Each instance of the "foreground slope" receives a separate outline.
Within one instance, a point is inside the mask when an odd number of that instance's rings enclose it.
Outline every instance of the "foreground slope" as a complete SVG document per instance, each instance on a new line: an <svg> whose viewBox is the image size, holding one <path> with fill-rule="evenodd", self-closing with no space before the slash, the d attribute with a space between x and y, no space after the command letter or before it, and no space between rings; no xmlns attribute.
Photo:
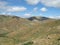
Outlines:
<svg viewBox="0 0 60 45"><path fill-rule="evenodd" d="M27 19L22 18L15 16L8 16L0 15L0 45L60 45L60 20L57 20L49 19L42 21L31 21ZM44 22L46 23L43 23Z"/></svg>

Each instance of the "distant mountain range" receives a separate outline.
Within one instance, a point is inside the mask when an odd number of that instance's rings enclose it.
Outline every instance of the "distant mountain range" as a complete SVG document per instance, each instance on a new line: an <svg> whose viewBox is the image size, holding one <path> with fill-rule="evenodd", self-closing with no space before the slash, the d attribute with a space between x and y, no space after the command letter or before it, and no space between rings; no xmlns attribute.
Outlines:
<svg viewBox="0 0 60 45"><path fill-rule="evenodd" d="M23 18L16 16L10 16L4 15L0 15L0 45L60 45L60 19L58 19L58 20L45 17L41 17L40 15L40 17L36 16L28 18Z"/></svg>
<svg viewBox="0 0 60 45"><path fill-rule="evenodd" d="M27 19L32 21L35 20L41 21L46 20L51 18L44 17L40 17L36 16L37 17L31 17Z"/></svg>

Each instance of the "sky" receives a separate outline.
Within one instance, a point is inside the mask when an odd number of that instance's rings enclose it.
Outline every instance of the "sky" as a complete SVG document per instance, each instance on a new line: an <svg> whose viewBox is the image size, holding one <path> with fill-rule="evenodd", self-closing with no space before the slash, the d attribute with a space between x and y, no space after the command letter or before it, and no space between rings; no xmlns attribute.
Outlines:
<svg viewBox="0 0 60 45"><path fill-rule="evenodd" d="M0 14L7 15L14 15L22 17L26 17L37 16L43 16L53 18L60 18L60 0L0 0Z"/></svg>

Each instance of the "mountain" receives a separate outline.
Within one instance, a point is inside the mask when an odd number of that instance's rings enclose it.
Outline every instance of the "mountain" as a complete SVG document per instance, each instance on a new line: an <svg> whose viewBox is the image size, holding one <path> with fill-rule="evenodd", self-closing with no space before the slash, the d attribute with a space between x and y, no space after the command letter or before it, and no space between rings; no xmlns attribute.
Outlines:
<svg viewBox="0 0 60 45"><path fill-rule="evenodd" d="M36 21L41 21L46 20L51 18L43 17L38 16L40 17L36 16L37 17L33 16L35 17L31 17L27 19L31 21L38 20Z"/></svg>
<svg viewBox="0 0 60 45"><path fill-rule="evenodd" d="M21 17L17 17L17 16L6 16L6 15L0 15L0 45L60 45L60 20L53 20L53 19L50 19L48 18L46 19L44 16L43 18L42 17L40 18L40 17L38 18L37 19L36 18L33 18L33 19L39 20L39 21L35 22L35 21L31 21L30 19L22 18ZM40 20L43 20L41 23ZM46 23L43 23L43 22L46 22ZM42 19L41 19L42 18ZM43 18L44 18L44 19Z"/></svg>

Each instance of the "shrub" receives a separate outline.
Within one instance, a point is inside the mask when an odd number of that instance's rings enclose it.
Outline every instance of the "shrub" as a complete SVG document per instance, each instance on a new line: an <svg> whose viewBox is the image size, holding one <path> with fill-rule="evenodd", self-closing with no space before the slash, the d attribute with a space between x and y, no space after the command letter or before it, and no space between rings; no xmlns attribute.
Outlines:
<svg viewBox="0 0 60 45"><path fill-rule="evenodd" d="M26 45L32 45L34 43L31 41L28 42L23 44Z"/></svg>

